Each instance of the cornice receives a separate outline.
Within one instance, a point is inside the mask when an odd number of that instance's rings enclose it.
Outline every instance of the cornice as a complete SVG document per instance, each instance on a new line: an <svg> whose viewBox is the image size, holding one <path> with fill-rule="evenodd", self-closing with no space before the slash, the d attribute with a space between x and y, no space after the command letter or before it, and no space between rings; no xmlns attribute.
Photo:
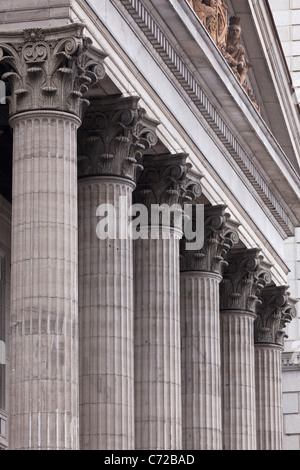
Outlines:
<svg viewBox="0 0 300 470"><path fill-rule="evenodd" d="M293 235L295 225L297 225L297 218L285 208L279 200L276 193L265 176L247 152L239 140L230 128L204 91L199 80L193 75L193 66L187 63L180 54L178 44L173 45L155 19L152 12L147 9L141 0L121 0L117 2L114 0L110 0L120 12L124 6L134 21L134 27L135 33L139 28L141 35L145 36L152 47L159 55L165 66L187 94L201 114L206 120L219 142L231 155L244 176L245 176L277 222L288 237ZM244 97L245 103L249 100L246 95ZM254 109L252 112L257 114L259 121L261 119ZM227 65L224 60L224 67L229 68ZM242 89L240 94L245 94ZM228 70L231 76L233 74Z"/></svg>
<svg viewBox="0 0 300 470"><path fill-rule="evenodd" d="M262 43L265 50L266 59L269 64L269 68L276 77L277 96L281 102L281 106L284 111L286 118L294 136L299 135L299 122L300 110L299 105L295 99L295 91L291 75L279 36L277 30L268 0L264 2L257 0L248 0L252 15L255 21L259 25L257 28L258 32L263 38ZM296 138L293 142L296 149L295 155L298 155L298 165L300 165L300 140Z"/></svg>

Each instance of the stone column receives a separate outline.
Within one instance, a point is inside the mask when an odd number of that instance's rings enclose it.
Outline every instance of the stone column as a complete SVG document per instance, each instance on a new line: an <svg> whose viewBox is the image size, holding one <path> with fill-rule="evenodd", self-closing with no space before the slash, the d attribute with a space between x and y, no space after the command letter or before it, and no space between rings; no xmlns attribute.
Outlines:
<svg viewBox="0 0 300 470"><path fill-rule="evenodd" d="M135 329L135 416L136 450L148 450L178 450L182 448L181 378L180 349L180 326L179 243L182 233L176 222L176 216L168 221L163 220L156 227L152 217L152 225L141 226L142 236L134 242L134 254L135 258L134 271ZM144 159L144 171L139 179L134 201L144 204L150 215L152 205L163 204L168 208L180 202L187 173L186 154L148 157ZM179 218L183 217L180 210Z"/></svg>
<svg viewBox="0 0 300 470"><path fill-rule="evenodd" d="M181 328L182 364L183 442L183 449L206 450L222 450L221 378L220 332L219 284L222 278L222 272L228 250L238 241L237 229L238 224L230 221L230 215L226 213L226 206L216 206L209 208L205 208L205 234L203 247L197 251L185 250L186 245L183 240L181 254Z"/></svg>
<svg viewBox="0 0 300 470"><path fill-rule="evenodd" d="M133 306L133 250L129 230L129 210L132 203L132 192L135 187L136 172L142 170L141 161L143 152L156 142L155 129L158 123L146 117L144 111L138 108L139 97L120 97L93 101L92 105L86 113L79 135L80 150L79 165L79 324L80 350L80 447L84 450L119 450L134 449L134 373Z"/></svg>
<svg viewBox="0 0 300 470"><path fill-rule="evenodd" d="M256 316L256 306L259 301L258 296L261 290L270 279L268 272L270 266L263 262L263 257L259 255L260 250L256 249L247 250L231 250L227 260L229 264L225 271L221 285L221 348L222 370L222 400L223 422L223 449L228 450L256 450L256 415L255 392L255 366L254 343L254 323Z"/></svg>
<svg viewBox="0 0 300 470"><path fill-rule="evenodd" d="M7 64L8 72L4 74L4 79L8 79L11 91L10 104L10 123L13 129L13 180L11 310L11 359L10 448L17 450L69 450L78 448L78 335L77 274L77 160L76 141L82 106L88 103L81 97L90 85L98 81L97 72L103 76L102 56L89 49L90 42L82 37L82 25L72 25L60 30L29 30L0 37L0 55L2 63Z"/></svg>
<svg viewBox="0 0 300 470"><path fill-rule="evenodd" d="M282 393L282 354L285 336L284 329L286 324L291 321L296 314L295 305L296 301L289 298L288 287L284 286L281 287L271 286L263 289L261 297L262 302L257 311L258 315L255 324L255 366L257 429L257 450L282 450L283 426Z"/></svg>

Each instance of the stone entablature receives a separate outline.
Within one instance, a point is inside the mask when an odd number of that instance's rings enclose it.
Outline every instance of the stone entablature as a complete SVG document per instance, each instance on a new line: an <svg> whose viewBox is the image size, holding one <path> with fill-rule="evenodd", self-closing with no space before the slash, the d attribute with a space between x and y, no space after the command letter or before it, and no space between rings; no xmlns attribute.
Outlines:
<svg viewBox="0 0 300 470"><path fill-rule="evenodd" d="M180 50L165 33L160 24L141 0L120 0L135 22L135 30L140 28L141 34L146 34L147 39L153 46L173 78L177 81L209 124L220 144L224 146L236 163L263 203L265 213L267 210L269 219L275 218L282 230L283 235L293 236L296 218L287 209L286 204L278 196L278 191L272 188L265 173L256 162L232 130L211 101L193 70L193 65L184 58ZM263 154L269 157L267 149L263 148ZM120 5L113 1L117 9L121 9ZM281 155L286 163L286 156ZM282 149L277 149L281 154Z"/></svg>

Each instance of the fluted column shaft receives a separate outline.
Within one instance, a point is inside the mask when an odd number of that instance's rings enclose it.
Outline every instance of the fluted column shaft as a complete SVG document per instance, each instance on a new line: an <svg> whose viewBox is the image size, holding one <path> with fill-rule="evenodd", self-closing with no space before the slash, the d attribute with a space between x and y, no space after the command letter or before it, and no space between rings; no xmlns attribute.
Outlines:
<svg viewBox="0 0 300 470"><path fill-rule="evenodd" d="M179 234L173 230L169 240L158 239L146 240L139 239L134 242L135 268L134 274L135 314L135 418L136 450L144 449L159 450L167 449L174 450L182 448L181 380L180 351L180 303L179 292L180 288L179 277Z"/></svg>
<svg viewBox="0 0 300 470"><path fill-rule="evenodd" d="M155 131L158 122L147 116L144 110L138 107L139 97L115 97L92 101L91 105L85 114L82 127L79 133L79 227L79 271L80 287L79 291L80 381L80 442L82 450L134 450L134 395L133 286L133 249L130 228L130 209L137 172L142 170L142 153L157 142Z"/></svg>
<svg viewBox="0 0 300 470"><path fill-rule="evenodd" d="M268 286L262 291L261 302L257 311L258 314L255 323L255 358L257 415L257 446L258 450L282 450L283 431L282 386L282 352L284 348L284 339L286 336L284 329L287 323L289 323L296 314L295 306L296 300L291 298L288 290L288 286Z"/></svg>
<svg viewBox="0 0 300 470"><path fill-rule="evenodd" d="M282 348L276 345L260 344L256 344L255 349L256 394L257 422L257 450L282 450L283 428L282 390Z"/></svg>
<svg viewBox="0 0 300 470"><path fill-rule="evenodd" d="M237 228L239 224L232 220L225 205L205 207L203 220L198 220L204 228L203 244L198 250L192 251L184 239L181 244L181 332L182 354L182 392L183 414L183 448L194 450L222 450L221 378L220 335L220 285L224 265L227 265L226 259L229 249L238 242ZM193 217L195 227L199 216L196 206Z"/></svg>
<svg viewBox="0 0 300 470"><path fill-rule="evenodd" d="M78 449L78 370L77 357L78 353L77 280L77 167L76 162L77 130L80 120L74 116L60 112L39 110L20 114L12 118L10 122L13 129L13 193L12 216L12 267L11 290L11 374L10 449Z"/></svg>
<svg viewBox="0 0 300 470"><path fill-rule="evenodd" d="M181 362L180 327L180 275L179 242L182 237L182 205L188 191L190 201L193 194L187 175L190 165L186 162L187 154L178 154L174 155L155 155L144 159L144 170L140 175L134 197L147 211L148 220L141 220L140 238L135 241L134 246L135 352L135 417L136 449L164 450L162 449L178 450L182 448ZM158 216L161 210L162 217Z"/></svg>
<svg viewBox="0 0 300 470"><path fill-rule="evenodd" d="M222 396L223 418L223 445L225 450L256 450L256 417L255 394L255 362L254 347L254 324L255 316L250 312L232 310L230 311L221 312L221 346L222 368Z"/></svg>
<svg viewBox="0 0 300 470"><path fill-rule="evenodd" d="M222 449L221 381L220 336L219 301L219 284L222 276L211 272L202 272L192 271L181 273L181 287L180 291L181 301L181 331L182 361L183 449L217 450Z"/></svg>
<svg viewBox="0 0 300 470"><path fill-rule="evenodd" d="M83 108L89 104L85 93L105 75L103 60L107 55L90 46L93 42L83 34L84 25L76 23L59 28L32 28L10 33L0 33L0 50L1 62L5 72L1 78L8 81L10 125L13 129L13 190L12 213L11 353L11 406L9 442L11 449L44 449L63 450L77 449L79 444L78 359L78 270L77 157L77 130L80 125Z"/></svg>
<svg viewBox="0 0 300 470"><path fill-rule="evenodd" d="M222 377L223 437L223 450L256 450L257 443L256 438L256 411L255 386L254 323L257 317L257 306L260 302L259 297L260 293L271 280L270 271L271 265L265 261L259 249L237 249L231 251L227 259L228 265L224 271L220 292L221 316L221 339Z"/></svg>
<svg viewBox="0 0 300 470"><path fill-rule="evenodd" d="M129 206L132 200L133 183L120 177L88 177L79 180L79 297L80 351L80 431L81 449L134 449L134 426L133 329L133 276L132 241L128 236L124 236L128 223ZM99 239L96 233L97 224L100 219L95 215L99 204L110 204L115 210L116 221L114 238ZM123 198L124 205L120 205L120 197Z"/></svg>

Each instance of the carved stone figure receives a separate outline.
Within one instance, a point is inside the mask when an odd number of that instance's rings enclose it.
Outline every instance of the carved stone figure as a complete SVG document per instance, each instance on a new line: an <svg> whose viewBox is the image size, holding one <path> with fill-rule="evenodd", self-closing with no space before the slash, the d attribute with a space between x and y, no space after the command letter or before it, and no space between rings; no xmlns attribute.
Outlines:
<svg viewBox="0 0 300 470"><path fill-rule="evenodd" d="M215 0L189 0L189 2L202 23L210 33L214 40L216 35L217 26L215 6Z"/></svg>
<svg viewBox="0 0 300 470"><path fill-rule="evenodd" d="M256 101L252 91L246 82L246 78L249 70L253 65L247 61L245 54L245 50L240 41L242 30L240 24L240 18L235 16L231 17L228 24L228 8L223 0L187 0L195 12L198 17L210 34L213 40L225 58L256 109L260 114L260 108Z"/></svg>
<svg viewBox="0 0 300 470"><path fill-rule="evenodd" d="M216 45L221 48L225 48L226 42L226 38L228 29L227 14L227 7L223 0L188 0L188 2L192 7L202 23L209 32Z"/></svg>
<svg viewBox="0 0 300 470"><path fill-rule="evenodd" d="M241 31L240 22L240 18L236 17L230 17L230 23L228 33L227 43L225 51L225 56L234 73L242 84L244 83L248 69L251 67L251 64L247 63L245 56L245 51L244 47L240 43Z"/></svg>
<svg viewBox="0 0 300 470"><path fill-rule="evenodd" d="M228 8L226 4L225 4L223 0L217 0L216 4L217 16L217 46L218 46L220 50L224 50L226 46L228 31L228 11L227 13Z"/></svg>
<svg viewBox="0 0 300 470"><path fill-rule="evenodd" d="M222 51L227 61L249 97L252 103L260 114L260 108L257 103L255 97L252 92L246 81L246 79L248 72L252 67L252 64L248 62L245 56L245 48L239 43L242 31L240 25L240 17L232 17L230 18L227 42L225 51Z"/></svg>

